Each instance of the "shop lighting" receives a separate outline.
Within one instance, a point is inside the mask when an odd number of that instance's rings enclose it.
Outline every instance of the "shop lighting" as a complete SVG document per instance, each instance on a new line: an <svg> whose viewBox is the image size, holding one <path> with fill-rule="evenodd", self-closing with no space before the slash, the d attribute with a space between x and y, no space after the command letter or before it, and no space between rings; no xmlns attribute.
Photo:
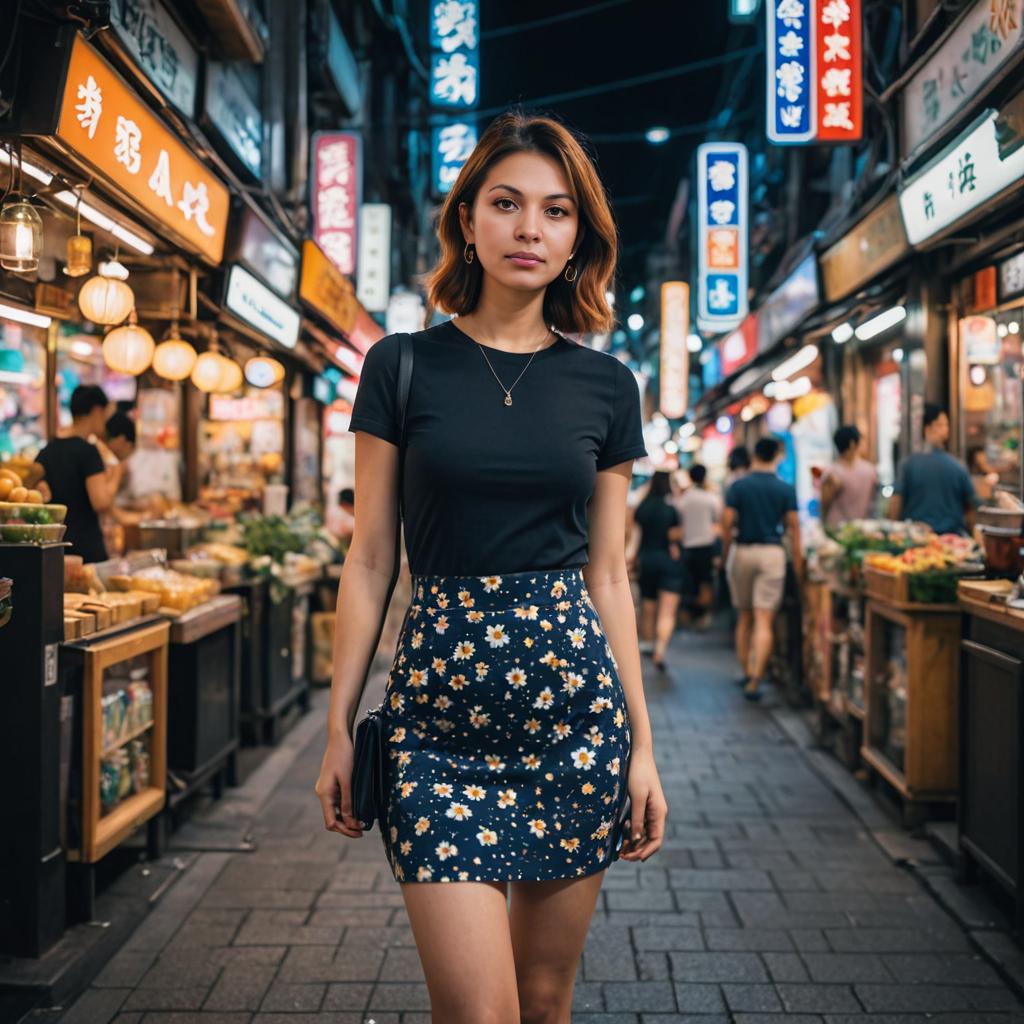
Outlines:
<svg viewBox="0 0 1024 1024"><path fill-rule="evenodd" d="M983 365L974 365L970 368L969 375L970 382L976 387L980 387L984 385L987 379L987 373Z"/></svg>
<svg viewBox="0 0 1024 1024"><path fill-rule="evenodd" d="M1000 338L1004 338L1008 335L1009 331L1008 326L1005 324L1001 323L997 325L997 336Z"/></svg>
<svg viewBox="0 0 1024 1024"><path fill-rule="evenodd" d="M905 354L903 348L896 348L892 354L893 361L898 364L902 363Z"/></svg>
<svg viewBox="0 0 1024 1024"><path fill-rule="evenodd" d="M748 403L741 411L740 418L745 423L749 422L755 418L756 414L754 406Z"/></svg>
<svg viewBox="0 0 1024 1024"><path fill-rule="evenodd" d="M772 379L777 382L787 380L795 374L807 368L817 360L820 352L815 344L807 344L795 354L783 362L772 371Z"/></svg>
<svg viewBox="0 0 1024 1024"><path fill-rule="evenodd" d="M886 331L900 323L906 318L907 314L905 307L901 305L893 307L870 319L856 328L855 333L856 338L861 341L866 341Z"/></svg>
<svg viewBox="0 0 1024 1024"><path fill-rule="evenodd" d="M153 369L156 374L166 379L174 381L182 381L190 375L197 359L197 354L193 346L179 336L178 324L174 323L165 338L156 348L153 358Z"/></svg>
<svg viewBox="0 0 1024 1024"><path fill-rule="evenodd" d="M674 441L668 440L663 447L665 453L672 455L678 454L679 449L677 445Z"/></svg>
<svg viewBox="0 0 1024 1024"><path fill-rule="evenodd" d="M266 388L278 383L285 377L285 367L276 359L266 356L256 356L247 361L244 368L245 379L255 387Z"/></svg>
<svg viewBox="0 0 1024 1024"><path fill-rule="evenodd" d="M719 434L727 434L731 432L733 428L733 422L731 416L723 415L716 420L716 429Z"/></svg>
<svg viewBox="0 0 1024 1024"><path fill-rule="evenodd" d="M94 323L106 325L116 325L124 322L134 308L135 298L131 287L125 282L120 273L124 268L114 260L107 264L101 264L98 274L90 278L82 285L78 295L78 305L84 317Z"/></svg>
<svg viewBox="0 0 1024 1024"><path fill-rule="evenodd" d="M20 274L37 270L43 239L43 227L40 215L26 196L12 191L0 209L0 267Z"/></svg>
<svg viewBox="0 0 1024 1024"><path fill-rule="evenodd" d="M687 340L687 347L689 352L695 354L700 352L703 346L703 342L701 336L695 333L689 333Z"/></svg>
<svg viewBox="0 0 1024 1024"><path fill-rule="evenodd" d="M763 370L759 368L753 367L740 374L732 383L729 388L729 395L738 395L745 391L760 379L763 375Z"/></svg>
<svg viewBox="0 0 1024 1024"><path fill-rule="evenodd" d="M223 357L216 350L210 350L199 355L190 375L191 382L201 391L207 393L215 392L219 386L223 371L222 364Z"/></svg>
<svg viewBox="0 0 1024 1024"><path fill-rule="evenodd" d="M670 137L670 133L668 128L661 126L657 126L649 129L645 132L645 137L648 142L655 145L659 145L665 143Z"/></svg>
<svg viewBox="0 0 1024 1024"><path fill-rule="evenodd" d="M138 376L151 366L155 348L155 343L150 333L138 324L136 312L134 308L130 312L128 323L109 332L102 343L102 353L106 365L115 372L132 376Z"/></svg>
<svg viewBox="0 0 1024 1024"><path fill-rule="evenodd" d="M894 493L894 486L890 485L886 485L881 488L881 493L882 497L887 499L892 497Z"/></svg>
<svg viewBox="0 0 1024 1024"><path fill-rule="evenodd" d="M831 337L836 344L844 344L854 337L854 328L848 321L837 326L831 333Z"/></svg>
<svg viewBox="0 0 1024 1024"><path fill-rule="evenodd" d="M614 308L615 304L615 293L609 289L605 294L606 301L610 307Z"/></svg>
<svg viewBox="0 0 1024 1024"><path fill-rule="evenodd" d="M807 375L792 381L780 381L766 386L764 390L764 398L772 399L776 402L785 402L794 400L810 393L813 387L811 380Z"/></svg>
<svg viewBox="0 0 1024 1024"><path fill-rule="evenodd" d="M226 357L222 357L221 370L221 377L217 387L217 393L224 394L234 393L241 388L243 381L243 374L242 369L236 361Z"/></svg>
<svg viewBox="0 0 1024 1024"><path fill-rule="evenodd" d="M5 304L0 303L0 319L5 319L40 328L48 328L52 321L51 317Z"/></svg>
<svg viewBox="0 0 1024 1024"><path fill-rule="evenodd" d="M645 289L643 285L637 285L630 291L630 301L634 303L639 303L645 298Z"/></svg>
<svg viewBox="0 0 1024 1024"><path fill-rule="evenodd" d="M679 427L678 435L680 439L685 439L693 435L696 430L696 425L692 422L688 422Z"/></svg>
<svg viewBox="0 0 1024 1024"><path fill-rule="evenodd" d="M643 327L645 322L643 316L638 313L632 313L627 320L627 325L630 330L636 332L640 331Z"/></svg>
<svg viewBox="0 0 1024 1024"><path fill-rule="evenodd" d="M91 358L94 353L94 347L90 342L79 340L73 340L70 345L70 350L71 354L80 358L85 359Z"/></svg>
<svg viewBox="0 0 1024 1024"><path fill-rule="evenodd" d="M1021 327L1019 321L1011 321L1008 325L1008 330L1010 334L1015 335L1019 334Z"/></svg>

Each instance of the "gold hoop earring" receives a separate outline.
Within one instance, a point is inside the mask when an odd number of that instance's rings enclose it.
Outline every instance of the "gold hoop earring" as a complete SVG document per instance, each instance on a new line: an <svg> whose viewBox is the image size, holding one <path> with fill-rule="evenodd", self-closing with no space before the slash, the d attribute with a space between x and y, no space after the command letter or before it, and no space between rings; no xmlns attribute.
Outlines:
<svg viewBox="0 0 1024 1024"><path fill-rule="evenodd" d="M472 264L475 258L475 246L471 243L467 243L464 250L464 261L468 264Z"/></svg>
<svg viewBox="0 0 1024 1024"><path fill-rule="evenodd" d="M564 277L566 281L571 283L575 281L578 275L578 270L572 263L568 263L564 271Z"/></svg>

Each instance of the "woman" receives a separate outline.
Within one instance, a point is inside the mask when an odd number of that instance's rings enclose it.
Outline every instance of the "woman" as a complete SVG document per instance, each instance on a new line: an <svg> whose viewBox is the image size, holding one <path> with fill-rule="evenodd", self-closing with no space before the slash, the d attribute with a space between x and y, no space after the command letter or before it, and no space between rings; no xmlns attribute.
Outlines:
<svg viewBox="0 0 1024 1024"><path fill-rule="evenodd" d="M671 475L666 472L655 472L647 494L636 510L634 516L635 532L630 545L637 552L641 598L641 637L646 643L653 640L652 661L659 671L665 671L664 657L674 631L680 600L681 582L681 564L679 546L681 533L679 512L671 502Z"/></svg>
<svg viewBox="0 0 1024 1024"><path fill-rule="evenodd" d="M633 459L644 454L638 392L630 370L610 356L570 342L563 333L608 330L613 318L605 297L615 266L616 234L604 189L580 142L561 125L545 117L509 113L490 125L454 184L439 216L440 261L429 282L429 302L459 318L414 335L415 362L407 419L404 524L414 588L387 683L384 706L389 738L388 812L381 833L389 863L401 888L430 991L432 1019L450 1024L569 1022L575 973L605 869L616 856L614 823L628 791L632 807L622 859L643 862L661 847L667 808L654 760L624 549L626 501ZM350 425L356 436L355 531L339 589L335 655L326 749L317 786L327 829L355 839L363 832L351 813L352 732L363 674L393 563L398 432L394 420L397 337L373 345L366 358Z"/></svg>

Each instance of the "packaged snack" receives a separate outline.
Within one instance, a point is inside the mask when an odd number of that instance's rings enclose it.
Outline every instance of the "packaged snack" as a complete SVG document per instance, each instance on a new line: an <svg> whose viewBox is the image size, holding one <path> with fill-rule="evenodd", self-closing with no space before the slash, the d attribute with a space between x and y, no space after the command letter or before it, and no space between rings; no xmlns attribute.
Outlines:
<svg viewBox="0 0 1024 1024"><path fill-rule="evenodd" d="M140 739L135 739L129 745L129 755L130 771L133 787L133 792L138 793L149 787L150 773L150 762L148 749L146 743Z"/></svg>
<svg viewBox="0 0 1024 1024"><path fill-rule="evenodd" d="M119 802L120 774L120 768L116 757L102 759L100 767L100 796L101 806L104 814L109 812Z"/></svg>

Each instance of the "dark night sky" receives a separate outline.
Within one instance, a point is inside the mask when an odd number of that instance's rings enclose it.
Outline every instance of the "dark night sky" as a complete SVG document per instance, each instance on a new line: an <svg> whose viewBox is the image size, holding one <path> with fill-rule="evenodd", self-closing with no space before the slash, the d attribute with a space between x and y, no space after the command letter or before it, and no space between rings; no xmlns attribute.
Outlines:
<svg viewBox="0 0 1024 1024"><path fill-rule="evenodd" d="M514 3L481 2L481 110L603 84L725 54L734 47L752 45L753 31L730 32L724 0L632 0L606 3L602 8L592 0L518 0ZM628 288L642 280L645 251L664 237L668 216L681 177L691 174L694 150L704 135L691 133L655 147L643 140L643 130L655 125L674 127L704 122L713 116L726 64L656 82L546 104L572 126L593 137L600 170L613 201L621 238L621 283ZM499 29L594 6L600 8L584 15L510 34L490 34ZM612 141L607 135L638 133L638 141Z"/></svg>

